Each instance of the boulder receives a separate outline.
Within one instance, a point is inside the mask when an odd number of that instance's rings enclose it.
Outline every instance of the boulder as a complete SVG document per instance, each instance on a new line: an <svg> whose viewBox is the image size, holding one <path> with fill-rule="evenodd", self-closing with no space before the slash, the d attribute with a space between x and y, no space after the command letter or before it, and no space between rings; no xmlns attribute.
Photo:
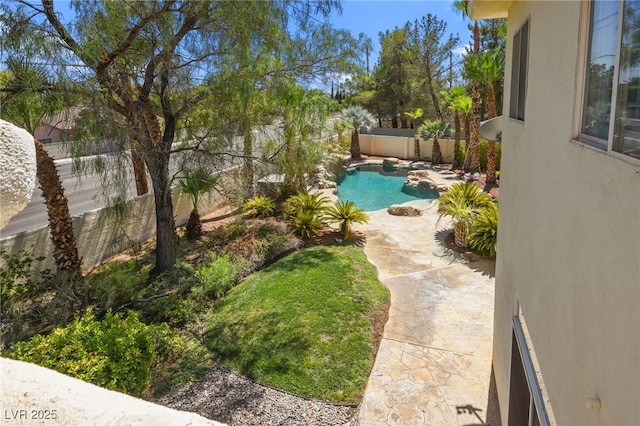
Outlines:
<svg viewBox="0 0 640 426"><path fill-rule="evenodd" d="M405 186L413 189L428 190L436 190L440 192L446 191L446 186L436 183L430 176L427 170L414 170L409 172L405 181Z"/></svg>
<svg viewBox="0 0 640 426"><path fill-rule="evenodd" d="M397 158L389 157L383 159L383 167L390 168L398 166L400 164L400 160Z"/></svg>
<svg viewBox="0 0 640 426"><path fill-rule="evenodd" d="M34 137L25 130L6 121L0 119L0 168L4 176L0 181L0 198L2 202L2 213L0 217L0 229L4 227L13 216L23 210L29 202L36 186L36 159Z"/></svg>
<svg viewBox="0 0 640 426"><path fill-rule="evenodd" d="M392 205L386 210L389 214L397 216L408 216L413 217L422 215L422 210L416 207L409 205Z"/></svg>

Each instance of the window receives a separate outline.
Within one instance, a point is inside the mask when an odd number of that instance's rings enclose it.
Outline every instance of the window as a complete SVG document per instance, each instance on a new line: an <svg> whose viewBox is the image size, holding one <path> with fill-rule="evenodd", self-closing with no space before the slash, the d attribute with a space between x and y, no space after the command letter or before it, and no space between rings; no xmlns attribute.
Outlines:
<svg viewBox="0 0 640 426"><path fill-rule="evenodd" d="M588 3L590 7L583 98L580 123L580 139L605 151L618 153L635 158L640 159L640 1L616 1L596 0Z"/></svg>
<svg viewBox="0 0 640 426"><path fill-rule="evenodd" d="M512 67L510 95L510 108L509 117L519 120L524 121L528 71L529 24L528 20L514 36L513 48Z"/></svg>

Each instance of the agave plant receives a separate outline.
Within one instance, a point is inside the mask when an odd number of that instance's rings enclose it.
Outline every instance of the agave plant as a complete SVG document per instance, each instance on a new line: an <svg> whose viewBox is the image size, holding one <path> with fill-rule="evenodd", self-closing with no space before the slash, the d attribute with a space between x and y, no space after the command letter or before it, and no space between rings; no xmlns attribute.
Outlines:
<svg viewBox="0 0 640 426"><path fill-rule="evenodd" d="M275 202L270 198L264 195L258 195L251 198L245 203L243 207L243 211L253 217L265 218L273 215L275 208Z"/></svg>
<svg viewBox="0 0 640 426"><path fill-rule="evenodd" d="M490 195L484 192L475 183L469 182L467 183L459 183L451 186L448 191L441 195L439 199L438 212L439 217L448 216L453 217L455 244L460 247L467 247L471 230L476 219L483 209L494 207L494 202Z"/></svg>
<svg viewBox="0 0 640 426"><path fill-rule="evenodd" d="M370 217L361 209L356 207L352 201L342 201L327 210L325 216L329 222L338 223L340 227L340 231L343 241L349 237L351 225L355 223L366 223Z"/></svg>
<svg viewBox="0 0 640 426"><path fill-rule="evenodd" d="M219 181L219 176L214 174L210 170L203 168L199 168L192 171L186 171L183 176L178 180L183 193L190 197L193 207L186 226L186 234L188 239L197 239L202 233L202 229L199 211L198 210L199 204L203 196L209 193Z"/></svg>
<svg viewBox="0 0 640 426"><path fill-rule="evenodd" d="M484 208L476 218L469 236L469 247L474 251L480 254L493 257L496 255L497 241L498 215L498 208L495 202L489 207Z"/></svg>

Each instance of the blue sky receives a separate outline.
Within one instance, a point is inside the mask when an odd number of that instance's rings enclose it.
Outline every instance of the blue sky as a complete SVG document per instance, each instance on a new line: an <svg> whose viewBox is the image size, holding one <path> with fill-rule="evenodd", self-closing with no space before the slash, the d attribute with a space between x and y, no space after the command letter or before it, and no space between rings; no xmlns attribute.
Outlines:
<svg viewBox="0 0 640 426"><path fill-rule="evenodd" d="M436 15L440 19L444 19L447 23L447 31L451 33L458 33L461 39L460 49L470 41L470 32L467 27L469 21L465 21L462 17L457 14L453 6L453 1L435 0L403 0L399 1L377 0L342 0L342 15L334 17L331 22L334 27L348 29L356 39L362 31L372 39L375 52L369 63L372 69L375 64L380 50L378 33L398 27L402 27L407 21L413 21L429 13Z"/></svg>

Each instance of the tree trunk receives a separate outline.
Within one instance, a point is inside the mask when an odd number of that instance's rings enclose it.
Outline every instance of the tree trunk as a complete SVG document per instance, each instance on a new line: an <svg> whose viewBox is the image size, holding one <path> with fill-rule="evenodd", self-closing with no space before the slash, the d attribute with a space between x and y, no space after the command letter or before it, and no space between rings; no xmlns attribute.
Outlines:
<svg viewBox="0 0 640 426"><path fill-rule="evenodd" d="M39 141L35 139L37 167L37 177L40 185L47 210L51 237L54 247L54 257L58 271L68 272L72 279L77 279L81 277L81 259L78 254L71 218L68 207L68 202L53 159L49 155Z"/></svg>
<svg viewBox="0 0 640 426"><path fill-rule="evenodd" d="M352 133L351 140L351 158L354 159L360 159L361 157L361 153L359 141L359 135L357 130Z"/></svg>
<svg viewBox="0 0 640 426"><path fill-rule="evenodd" d="M486 182L492 184L497 182L496 168L495 141L488 141L487 156L487 163ZM488 99L489 119L496 117L497 114L496 109L495 94L493 84L490 82L488 82Z"/></svg>
<svg viewBox="0 0 640 426"><path fill-rule="evenodd" d="M199 212L195 207L191 212L186 226L186 237L191 240L194 240L198 238L202 235L202 227Z"/></svg>
<svg viewBox="0 0 640 426"><path fill-rule="evenodd" d="M414 161L420 161L421 152L420 151L420 142L419 138L414 138Z"/></svg>
<svg viewBox="0 0 640 426"><path fill-rule="evenodd" d="M244 136L243 152L244 160L243 170L244 190L244 199L246 200L250 198L254 195L254 175L253 152L253 135L251 127L249 126L245 129Z"/></svg>
<svg viewBox="0 0 640 426"><path fill-rule="evenodd" d="M434 136L432 155L431 166L435 166L439 165L442 161L442 156L440 146L438 140Z"/></svg>
<svg viewBox="0 0 640 426"><path fill-rule="evenodd" d="M149 193L148 181L147 180L146 168L143 157L136 151L138 150L132 148L131 151L132 162L137 194L138 196Z"/></svg>
<svg viewBox="0 0 640 426"><path fill-rule="evenodd" d="M465 171L468 169L470 161L469 149L470 145L470 114L465 114L465 126L464 130L465 134L465 152L464 161L462 167Z"/></svg>
<svg viewBox="0 0 640 426"><path fill-rule="evenodd" d="M478 84L477 82L472 82L472 107L470 131L471 133L470 137L469 152L470 159L468 168L464 170L473 173L480 171L479 146L479 104L480 102Z"/></svg>
<svg viewBox="0 0 640 426"><path fill-rule="evenodd" d="M177 242L177 236L175 232L175 222L173 214L173 206L170 186L168 180L168 162L164 161L158 161L157 167L158 173L152 173L152 181L153 185L156 217L156 264L154 270L155 273L159 273L171 267L175 264L177 256L176 244Z"/></svg>
<svg viewBox="0 0 640 426"><path fill-rule="evenodd" d="M458 163L458 153L460 148L461 130L461 123L460 116L458 112L454 112L454 156L451 169L454 170L460 167Z"/></svg>

